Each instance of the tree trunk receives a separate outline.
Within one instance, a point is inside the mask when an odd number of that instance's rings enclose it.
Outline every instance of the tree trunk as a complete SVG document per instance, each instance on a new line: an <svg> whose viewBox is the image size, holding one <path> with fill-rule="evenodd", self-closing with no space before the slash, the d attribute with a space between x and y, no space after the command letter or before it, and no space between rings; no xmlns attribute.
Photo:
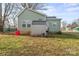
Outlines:
<svg viewBox="0 0 79 59"><path fill-rule="evenodd" d="M3 26L2 15L2 3L0 3L0 32L4 31L3 30Z"/></svg>

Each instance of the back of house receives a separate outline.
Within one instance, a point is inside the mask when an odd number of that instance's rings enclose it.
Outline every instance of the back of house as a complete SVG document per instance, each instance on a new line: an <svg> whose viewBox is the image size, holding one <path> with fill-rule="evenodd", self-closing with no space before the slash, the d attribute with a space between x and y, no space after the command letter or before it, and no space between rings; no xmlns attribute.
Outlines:
<svg viewBox="0 0 79 59"><path fill-rule="evenodd" d="M43 32L46 32L47 30L48 27L48 32L53 33L59 32L60 30L61 23L61 19L57 18L53 16L54 17L49 17L45 15L34 10L26 9L25 8L22 12L17 15L18 19L17 25L17 29L23 34L29 33L33 34L38 33L39 34ZM46 25L45 23L46 21ZM34 24L35 24L35 25L34 26ZM47 27L47 28L46 29L46 27ZM31 33L31 31L32 31L32 32ZM36 32L35 33L35 31L36 31Z"/></svg>
<svg viewBox="0 0 79 59"><path fill-rule="evenodd" d="M46 16L35 11L26 9L23 11L22 12L18 17L18 24L17 28L19 29L21 33L26 33L30 31L31 29L32 21L35 20L46 20Z"/></svg>

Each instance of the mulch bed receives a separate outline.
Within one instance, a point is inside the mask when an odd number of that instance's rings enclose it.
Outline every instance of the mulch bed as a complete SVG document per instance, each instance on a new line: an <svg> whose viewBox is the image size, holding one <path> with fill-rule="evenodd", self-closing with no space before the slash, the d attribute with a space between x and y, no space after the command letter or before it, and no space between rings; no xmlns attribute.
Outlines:
<svg viewBox="0 0 79 59"><path fill-rule="evenodd" d="M16 32L0 32L0 35L16 35ZM25 35L29 36L31 35L27 33L25 34L18 34L22 36L22 35L25 36Z"/></svg>
<svg viewBox="0 0 79 59"><path fill-rule="evenodd" d="M15 32L0 32L1 35L15 35Z"/></svg>

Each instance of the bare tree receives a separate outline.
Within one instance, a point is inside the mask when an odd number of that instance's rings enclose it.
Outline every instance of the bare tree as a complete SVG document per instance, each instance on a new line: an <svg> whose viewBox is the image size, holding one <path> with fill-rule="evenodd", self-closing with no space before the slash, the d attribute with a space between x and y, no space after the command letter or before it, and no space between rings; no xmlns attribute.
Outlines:
<svg viewBox="0 0 79 59"><path fill-rule="evenodd" d="M21 3L22 7L25 8L26 7L26 3Z"/></svg>
<svg viewBox="0 0 79 59"><path fill-rule="evenodd" d="M39 9L44 6L46 5L39 3L6 3L4 4L5 8L4 6L3 20L3 25L7 25L5 23L6 20L8 23L9 28L10 26L9 22L10 24L11 22L10 23L9 18L12 19L13 23L14 21L14 28L16 24L15 23L15 19L17 14L24 8L35 10ZM16 12L16 10L17 10L17 11Z"/></svg>
<svg viewBox="0 0 79 59"><path fill-rule="evenodd" d="M75 20L76 23L79 27L79 18Z"/></svg>
<svg viewBox="0 0 79 59"><path fill-rule="evenodd" d="M0 3L0 21L2 18L2 3Z"/></svg>
<svg viewBox="0 0 79 59"><path fill-rule="evenodd" d="M65 32L67 24L66 21L62 21L62 30L64 30Z"/></svg>
<svg viewBox="0 0 79 59"><path fill-rule="evenodd" d="M3 27L2 20L2 3L0 3L0 32L3 30L2 25Z"/></svg>
<svg viewBox="0 0 79 59"><path fill-rule="evenodd" d="M21 3L22 7L25 8L34 10L38 10L47 5L48 4L42 3Z"/></svg>
<svg viewBox="0 0 79 59"><path fill-rule="evenodd" d="M5 2L4 7L3 11L4 9L3 16L3 28L4 30L4 25L6 25L5 22L6 20L8 23L8 26L10 26L9 22L10 23L8 18L11 14L13 9L13 5L14 7L13 3L6 3Z"/></svg>
<svg viewBox="0 0 79 59"><path fill-rule="evenodd" d="M12 20L14 28L16 28L16 19L15 19L18 13L24 8L21 4L22 3L15 3L14 6L12 13L11 12L12 17L10 17ZM17 10L17 11L16 12L16 10Z"/></svg>
<svg viewBox="0 0 79 59"><path fill-rule="evenodd" d="M5 3L4 14L4 20L3 18L4 22L11 13L14 5L10 3Z"/></svg>
<svg viewBox="0 0 79 59"><path fill-rule="evenodd" d="M22 7L24 8L31 9L35 9L38 4L39 3L21 3Z"/></svg>

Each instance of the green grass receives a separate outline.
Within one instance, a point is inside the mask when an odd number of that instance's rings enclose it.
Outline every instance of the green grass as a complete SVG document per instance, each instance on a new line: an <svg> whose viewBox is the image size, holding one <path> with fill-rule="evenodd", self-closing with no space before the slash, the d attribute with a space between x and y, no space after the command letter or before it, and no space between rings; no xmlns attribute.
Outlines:
<svg viewBox="0 0 79 59"><path fill-rule="evenodd" d="M22 36L8 35L0 35L0 53L1 57L3 54L3 56L8 55L6 56L11 55L9 56L16 55L27 55L25 56L30 55L41 55L39 56L44 55L46 56L47 55L51 56L49 55L53 56L51 55L55 56L53 55L79 55L79 33L64 33L60 35L58 34L49 35L49 37L38 37L24 36L26 35Z"/></svg>

